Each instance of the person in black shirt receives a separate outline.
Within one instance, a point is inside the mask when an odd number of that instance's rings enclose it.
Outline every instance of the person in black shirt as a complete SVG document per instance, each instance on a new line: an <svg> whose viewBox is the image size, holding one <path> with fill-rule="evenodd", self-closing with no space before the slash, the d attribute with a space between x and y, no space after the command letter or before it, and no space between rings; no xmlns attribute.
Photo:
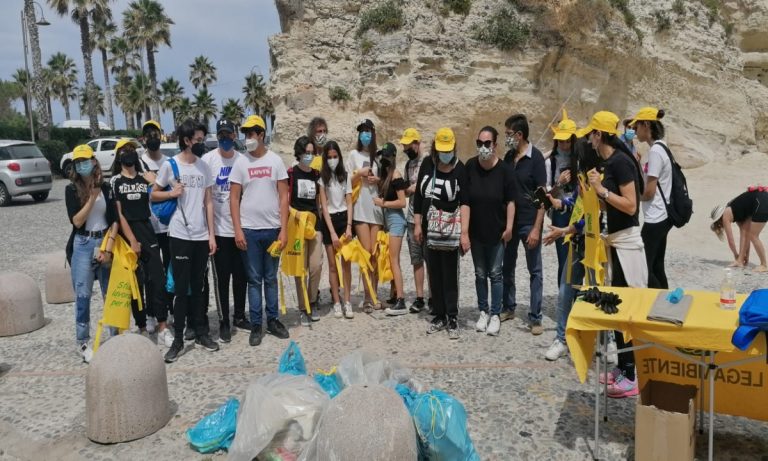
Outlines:
<svg viewBox="0 0 768 461"><path fill-rule="evenodd" d="M310 167L318 152L313 141L308 136L300 136L294 144L294 155L298 163L288 171L290 187L290 206L298 211L305 211L313 213L316 217L316 229L320 229L318 182L320 177L318 172ZM318 290L320 282L322 269L323 249L321 232L316 232L315 239L306 241L305 252L305 266L308 274L307 293L309 300L311 314L309 315L302 310L300 315L302 325L309 326L310 321L319 321L318 302ZM295 281L299 306L305 306L301 285L301 279L297 277Z"/></svg>
<svg viewBox="0 0 768 461"><path fill-rule="evenodd" d="M510 243L506 246L503 265L504 293L503 310L500 317L502 321L513 318L516 307L516 298L515 275L519 243L524 244L527 268L530 275L530 289L531 297L528 318L533 336L543 334L541 309L543 296L543 274L541 248L541 241L544 213L544 208L534 205L533 198L536 189L546 187L546 172L545 161L541 152L528 141L529 127L526 115L517 114L509 117L505 122L506 146L510 149L503 160L513 167L519 193L515 206L514 227Z"/></svg>
<svg viewBox="0 0 768 461"><path fill-rule="evenodd" d="M475 330L494 336L499 333L503 291L502 269L505 245L509 242L512 236L515 211L516 185L512 168L495 155L498 133L494 127L486 126L480 130L476 142L478 155L468 160L466 166L468 182L468 199L472 215L469 228L472 256L475 269L475 285L480 313ZM491 288L491 300L489 313L488 286L489 279Z"/></svg>
<svg viewBox="0 0 768 461"><path fill-rule="evenodd" d="M146 333L146 319L148 315L157 319L158 342L170 348L175 338L166 324L167 316L166 305L167 295L165 289L166 275L157 238L150 220L149 191L149 184L142 175L142 168L136 148L132 141L126 139L118 142L116 146L116 155L112 170L111 189L115 202L120 228L120 233L138 256L140 281L147 300L144 310L138 311L136 303L132 303L134 318L141 333Z"/></svg>
<svg viewBox="0 0 768 461"><path fill-rule="evenodd" d="M719 205L713 209L711 215L712 220L711 229L722 241L724 233L735 260L729 267L745 267L748 262L750 244L754 246L760 260L760 265L755 268L754 272L768 272L765 249L759 237L768 220L768 188L760 187L754 187L736 197L725 205ZM739 227L739 240L740 244L737 249L730 224L735 222Z"/></svg>
<svg viewBox="0 0 768 461"><path fill-rule="evenodd" d="M424 160L420 169L414 201L414 238L419 243L426 241L427 249L427 267L435 317L430 324L426 334L436 333L447 328L449 339L459 339L458 314L459 261L459 255L470 250L469 232L470 210L468 205L466 169L458 159L455 150L456 143L453 131L449 128L442 128L437 131L432 149L432 155ZM460 239L454 249L438 249L431 247L428 231L433 223L429 223L429 217L438 215L437 211L445 213L455 213L458 208L461 221Z"/></svg>

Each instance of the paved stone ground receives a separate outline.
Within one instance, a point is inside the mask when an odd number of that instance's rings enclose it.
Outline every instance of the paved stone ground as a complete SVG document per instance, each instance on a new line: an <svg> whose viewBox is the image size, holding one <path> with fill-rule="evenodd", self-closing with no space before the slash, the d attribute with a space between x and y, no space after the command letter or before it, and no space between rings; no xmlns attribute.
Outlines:
<svg viewBox="0 0 768 461"><path fill-rule="evenodd" d="M299 327L295 306L285 318L293 339L299 343L310 369L331 368L342 355L358 348L368 349L411 368L414 374L426 387L444 389L459 398L467 408L470 434L483 460L543 459L578 460L591 459L593 394L590 385L579 385L570 359L549 363L542 358L554 335L554 307L556 294L554 250L545 249L545 334L533 338L520 318L503 324L500 336L493 338L472 331L476 315L472 265L470 257L462 258L460 319L464 327L460 341L449 341L445 335L426 337L427 317L412 315L391 319L359 313L354 320L339 320L327 315L311 329ZM231 396L242 397L249 380L275 370L279 355L288 342L267 336L260 348L247 346L247 332L239 332L216 354L193 348L168 368L168 386L174 414L167 427L148 437L128 443L101 446L85 438L85 366L75 352L73 304L44 306L48 325L34 333L0 339L0 460L73 460L144 459L161 460L223 458L224 454L202 456L188 447L183 432ZM24 197L0 212L0 270L27 272L44 287L42 255L63 249L69 232L63 199L64 181L58 180L48 201L38 205ZM716 460L768 460L768 424L737 417L716 417ZM610 401L610 420L602 434L604 459L634 459L634 400ZM688 288L714 289L718 283L723 261L704 260L674 251L670 252L669 278ZM766 278L751 275L739 278L740 291L765 286ZM521 286L519 314L526 314L528 288ZM700 436L696 452L701 460L706 458L706 439ZM92 324L101 316L101 300L95 295ZM218 335L214 308L210 316L213 336ZM410 272L406 270L406 287L412 288ZM328 301L325 279L322 300ZM701 274L717 274L712 279Z"/></svg>

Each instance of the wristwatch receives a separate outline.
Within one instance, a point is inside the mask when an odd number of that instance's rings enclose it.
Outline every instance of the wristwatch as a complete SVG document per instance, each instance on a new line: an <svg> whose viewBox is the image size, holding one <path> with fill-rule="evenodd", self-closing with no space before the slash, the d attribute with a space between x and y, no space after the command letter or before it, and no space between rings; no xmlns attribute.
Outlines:
<svg viewBox="0 0 768 461"><path fill-rule="evenodd" d="M606 188L604 192L600 194L600 197L603 201L607 201L608 195L609 197L610 191L607 189Z"/></svg>

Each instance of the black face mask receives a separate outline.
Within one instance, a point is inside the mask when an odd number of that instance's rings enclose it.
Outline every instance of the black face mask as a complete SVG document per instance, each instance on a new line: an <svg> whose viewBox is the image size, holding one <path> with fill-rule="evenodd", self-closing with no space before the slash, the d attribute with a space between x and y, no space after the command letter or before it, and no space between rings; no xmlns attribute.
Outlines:
<svg viewBox="0 0 768 461"><path fill-rule="evenodd" d="M127 167L131 167L135 166L138 162L138 153L134 151L128 152L121 154L119 159L121 164Z"/></svg>
<svg viewBox="0 0 768 461"><path fill-rule="evenodd" d="M409 149L405 149L404 152L410 160L412 160L416 158L418 154L417 153L413 148L407 148Z"/></svg>
<svg viewBox="0 0 768 461"><path fill-rule="evenodd" d="M191 150L194 155L198 157L200 157L205 153L206 149L206 148L204 143L200 142L201 143L196 143L191 146Z"/></svg>
<svg viewBox="0 0 768 461"><path fill-rule="evenodd" d="M161 142L159 138L151 138L146 141L147 148L151 151L156 151L159 149Z"/></svg>

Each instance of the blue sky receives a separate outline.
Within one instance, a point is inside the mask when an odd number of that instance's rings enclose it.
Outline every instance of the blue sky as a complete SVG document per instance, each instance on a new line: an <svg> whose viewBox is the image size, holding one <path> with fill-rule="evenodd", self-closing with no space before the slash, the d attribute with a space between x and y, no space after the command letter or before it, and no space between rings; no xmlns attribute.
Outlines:
<svg viewBox="0 0 768 461"><path fill-rule="evenodd" d="M162 47L156 55L158 82L172 76L181 82L188 96L192 95L194 89L189 81L189 64L200 54L207 56L217 68L218 81L209 87L218 105L226 98L243 98L241 90L246 75L253 69L264 74L267 80L269 71L269 52L267 38L280 32L279 17L273 0L160 0L166 12L176 23L171 28L171 47ZM68 17L59 17L47 4L46 0L37 0L51 26L39 27L43 66L52 54L62 51L76 62L81 82L84 78L78 26ZM1 0L3 5L0 20L0 79L9 80L16 69L24 67L24 61L20 17L24 0ZM92 58L96 83L104 89L101 53L97 51ZM112 0L113 18L119 26L122 22L122 13L128 6L130 0ZM52 105L54 125L64 121L64 109L55 99ZM125 128L125 118L115 105L115 122L118 129ZM77 103L71 103L71 114L73 119L87 119L79 111ZM164 114L161 123L166 131L172 129L171 114ZM24 112L20 101L17 105L19 112ZM40 9L36 7L38 18ZM107 117L99 117L105 122ZM30 54L30 71L32 66Z"/></svg>

